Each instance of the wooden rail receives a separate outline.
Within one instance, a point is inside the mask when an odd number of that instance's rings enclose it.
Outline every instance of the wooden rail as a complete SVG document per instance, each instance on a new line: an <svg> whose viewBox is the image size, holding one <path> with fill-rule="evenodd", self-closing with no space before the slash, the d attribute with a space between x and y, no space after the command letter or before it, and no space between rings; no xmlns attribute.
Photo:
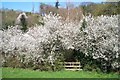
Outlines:
<svg viewBox="0 0 120 80"><path fill-rule="evenodd" d="M73 70L71 71L81 70L80 67L81 69L80 62L64 62L65 71L66 70Z"/></svg>

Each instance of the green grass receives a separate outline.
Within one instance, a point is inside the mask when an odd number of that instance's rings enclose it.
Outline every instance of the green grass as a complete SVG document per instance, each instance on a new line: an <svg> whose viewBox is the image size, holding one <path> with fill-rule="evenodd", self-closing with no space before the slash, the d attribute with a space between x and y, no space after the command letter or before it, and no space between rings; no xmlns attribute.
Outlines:
<svg viewBox="0 0 120 80"><path fill-rule="evenodd" d="M2 68L0 68L0 80L2 77Z"/></svg>
<svg viewBox="0 0 120 80"><path fill-rule="evenodd" d="M36 71L28 69L24 69L14 68L4 68L2 69L3 73L2 71L2 77L5 78L118 78L118 74L112 73L108 74L102 73L93 72L83 71L59 71L55 72L49 71Z"/></svg>

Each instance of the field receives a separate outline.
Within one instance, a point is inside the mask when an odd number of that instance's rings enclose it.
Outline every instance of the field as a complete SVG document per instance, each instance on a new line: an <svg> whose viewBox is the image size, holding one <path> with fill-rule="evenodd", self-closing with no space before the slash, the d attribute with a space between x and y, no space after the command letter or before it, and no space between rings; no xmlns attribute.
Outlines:
<svg viewBox="0 0 120 80"><path fill-rule="evenodd" d="M34 71L29 69L25 69L13 68L4 68L2 69L3 71L3 76L1 77L6 78L118 78L119 75L114 73L107 74L103 73L92 72L84 71L80 70L82 71L58 71L54 72L50 71Z"/></svg>

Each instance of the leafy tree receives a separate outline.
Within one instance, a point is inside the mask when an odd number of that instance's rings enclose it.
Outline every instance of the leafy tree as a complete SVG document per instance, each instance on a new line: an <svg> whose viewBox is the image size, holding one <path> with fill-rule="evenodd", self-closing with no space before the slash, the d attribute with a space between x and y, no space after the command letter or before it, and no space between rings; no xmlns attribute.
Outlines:
<svg viewBox="0 0 120 80"><path fill-rule="evenodd" d="M20 19L22 28L21 31L22 29L25 33L27 29L27 23L26 19L24 15L23 16L22 14Z"/></svg>
<svg viewBox="0 0 120 80"><path fill-rule="evenodd" d="M19 31L19 26L15 26L11 28L7 28L9 29L4 31L0 30L0 50L2 54L0 54L6 56L1 60L6 63L8 61L10 57L16 56L16 59L20 62L25 65L24 68L33 67L36 69L44 70L48 70L51 69L50 66L54 65L55 61L59 61L63 58L59 57L65 54L69 54L69 52L65 52L65 51L74 50L75 53L80 56L73 56L76 57L74 58L80 60L83 56L83 60L81 60L82 62L87 64L88 69L94 69L96 66L101 69L101 71L105 72L109 72L109 70L116 70L120 68L119 60L118 60L120 55L118 49L118 44L120 44L118 40L118 17L117 15L109 16L97 16L99 17L85 16L84 18L81 22L75 23L71 22L67 24L64 20L63 21L59 15L54 16L56 15L49 14L42 18L44 19L45 25L38 25L35 27L29 29L27 33L22 33L20 29ZM85 19L87 26L87 28L86 26L82 32L80 29L83 25L83 20ZM83 67L86 65L82 63ZM68 55L68 57L70 56L72 55ZM50 65L45 65L48 64Z"/></svg>

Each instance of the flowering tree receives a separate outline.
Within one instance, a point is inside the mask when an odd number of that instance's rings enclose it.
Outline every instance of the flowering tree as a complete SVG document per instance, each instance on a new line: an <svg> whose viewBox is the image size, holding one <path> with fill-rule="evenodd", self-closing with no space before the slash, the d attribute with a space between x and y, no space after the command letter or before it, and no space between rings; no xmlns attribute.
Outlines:
<svg viewBox="0 0 120 80"><path fill-rule="evenodd" d="M6 62L6 59L12 56L16 56L19 61L27 66L27 64L33 63L34 68L35 67L45 62L49 63L54 66L54 62L60 58L62 55L63 57L63 52L70 49L78 51L79 50L80 51L87 56L89 56L93 59L99 61L103 67L104 64L107 65L109 64L112 68L119 68L120 66L118 60L119 56L118 49L118 43L119 45L118 38L118 22L117 15L109 16L100 16L95 18L91 16L87 16L82 20L78 23L70 22L69 23L62 20L60 16L58 15L53 15L50 13L49 15L45 15L45 16L43 19L45 24L40 26L38 25L32 28L29 28L28 32L24 33L18 28L21 26L15 26L11 28L7 29L9 30L0 31L0 50L2 54L3 58L3 62ZM83 26L84 24L84 28Z"/></svg>
<svg viewBox="0 0 120 80"><path fill-rule="evenodd" d="M104 69L106 70L111 69L114 65L114 68L120 66L118 60L119 56L118 49L119 40L118 42L118 16L101 16L96 18L96 19L90 16L86 16L88 17L85 17L85 21L87 22L86 27L82 33L86 33L82 35L81 34L80 38L85 40L81 40L77 41L79 43L75 46L78 46L80 50L84 53L89 56L92 56L94 60L95 59L99 61L101 66L104 66L102 67L103 71ZM80 41L84 41L82 42L80 44Z"/></svg>
<svg viewBox="0 0 120 80"><path fill-rule="evenodd" d="M28 18L25 13L20 13L22 14L19 14L18 18L17 16L16 24L18 24L22 26L21 30L23 30L25 32L27 29L27 18Z"/></svg>

